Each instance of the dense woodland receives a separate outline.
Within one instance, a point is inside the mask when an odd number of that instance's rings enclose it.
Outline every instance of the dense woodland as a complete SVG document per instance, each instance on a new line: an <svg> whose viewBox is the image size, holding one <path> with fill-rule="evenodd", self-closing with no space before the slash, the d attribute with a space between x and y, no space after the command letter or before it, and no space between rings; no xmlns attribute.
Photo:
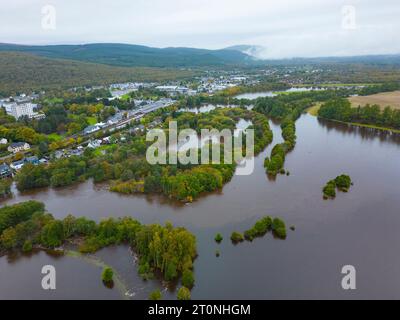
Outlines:
<svg viewBox="0 0 400 320"><path fill-rule="evenodd" d="M111 191L128 194L135 193L162 193L171 198L182 201L192 201L205 192L210 192L221 188L232 178L237 164L181 165L150 165L145 158L146 153L149 143L145 141L145 135L128 135L126 143L113 144L109 146L105 154L97 153L93 150L87 149L82 157L72 157L53 161L48 165L25 165L16 175L17 188L21 191L50 186L55 187L61 187L91 178L96 182L111 182ZM258 113L238 108L234 109L220 109L204 114L199 114L178 112L173 107L151 115L146 121L151 121L153 117L162 117L166 127L171 119L178 121L179 129L190 128L197 130L210 128L234 130L240 118L251 120L255 131L255 154L261 152L272 140L272 134L266 117ZM225 153L221 152L221 156Z"/></svg>
<svg viewBox="0 0 400 320"><path fill-rule="evenodd" d="M159 67L163 68L168 67L172 68L209 66L218 67L229 65L244 65L252 59L248 55L237 50L224 49L218 50L213 50L190 48L155 48L137 45L123 44L116 44L100 43L96 44L70 45L30 46L24 45L0 44L0 51L12 51L16 52L27 53L50 58L74 60L115 66L126 67Z"/></svg>
<svg viewBox="0 0 400 320"><path fill-rule="evenodd" d="M1 68L0 77L0 96L9 96L16 93L24 93L32 91L77 87L84 86L102 85L121 82L134 81L161 81L188 78L195 74L191 71L186 71L175 69L147 68L148 67L118 67L92 63L67 60L52 59L36 56L30 54L13 52L0 52L0 64Z"/></svg>
<svg viewBox="0 0 400 320"><path fill-rule="evenodd" d="M382 110L379 105L368 105L364 107L352 108L350 101L346 99L333 99L322 105L319 111L318 115L323 118L328 119L346 122L380 126L387 128L400 129L400 110L395 110L388 106Z"/></svg>
<svg viewBox="0 0 400 320"><path fill-rule="evenodd" d="M116 219L106 219L99 223L83 218L76 218L71 215L62 220L58 220L45 211L44 203L29 201L11 206L5 206L0 209L0 254L12 250L20 250L28 252L35 248L49 249L58 248L69 242L79 239L79 250L83 253L93 253L107 246L123 244L129 244L139 257L139 273L145 278L151 278L156 270L162 272L164 279L171 282L185 273L189 275L193 267L193 261L196 257L196 238L184 228L174 228L169 222L165 226L157 225L143 225L131 218Z"/></svg>
<svg viewBox="0 0 400 320"><path fill-rule="evenodd" d="M236 164L225 164L222 158L221 164L199 165L183 165L173 166L169 165L165 166L150 166L151 170L148 174L132 179L137 174L135 170L131 170L132 174L122 176L112 185L111 190L116 192L127 193L143 192L148 193L157 193L161 192L173 199L184 201L192 201L205 192L211 192L222 188L224 184L231 180L235 171ZM241 109L219 109L208 113L200 114L175 112L165 119L166 125L172 119L177 121L179 129L191 128L199 132L202 129L214 128L219 130L226 129L234 130L237 122L241 118L252 120L255 133L255 143L254 148L256 154L262 151L272 140L272 133L269 127L268 120L262 115L249 111Z"/></svg>

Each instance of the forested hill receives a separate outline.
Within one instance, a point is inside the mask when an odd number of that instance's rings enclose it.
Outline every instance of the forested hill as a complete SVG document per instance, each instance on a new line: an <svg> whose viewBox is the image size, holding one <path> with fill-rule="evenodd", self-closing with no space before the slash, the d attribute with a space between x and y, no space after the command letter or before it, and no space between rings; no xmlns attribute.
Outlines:
<svg viewBox="0 0 400 320"><path fill-rule="evenodd" d="M67 60L53 59L37 56L30 54L14 52L0 52L0 96L9 95L18 92L24 92L32 90L59 88L68 88L87 85L99 85L125 81L154 81L173 80L187 78L193 76L193 72L174 69L168 69L136 67L118 67L99 64L89 63Z"/></svg>
<svg viewBox="0 0 400 320"><path fill-rule="evenodd" d="M8 44L0 44L0 51L13 51L29 53L46 57L74 60L111 65L133 67L133 66L150 67L175 67L218 66L237 64L241 64L253 61L250 56L236 50L211 50L187 48L154 48L143 46L123 44L102 44L68 45L31 46Z"/></svg>

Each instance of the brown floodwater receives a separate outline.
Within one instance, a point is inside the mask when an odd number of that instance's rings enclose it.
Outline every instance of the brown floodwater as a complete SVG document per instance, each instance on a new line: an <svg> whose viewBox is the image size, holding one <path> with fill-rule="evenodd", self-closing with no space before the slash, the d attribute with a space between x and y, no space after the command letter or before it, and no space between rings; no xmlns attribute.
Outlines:
<svg viewBox="0 0 400 320"><path fill-rule="evenodd" d="M237 176L218 193L206 195L194 203L183 205L155 196L124 196L109 192L105 186L93 185L91 181L60 190L49 189L23 195L15 191L15 196L1 205L34 199L44 202L48 211L58 218L71 214L88 217L97 220L108 217L131 216L144 223L164 223L168 221L187 228L197 236L199 258L195 262L196 284L192 292L192 299L331 299L400 298L400 191L398 185L400 178L400 136L321 120L304 114L297 122L298 141L295 149L287 156L286 166L291 176L278 176L275 181L269 180L264 171L263 162L272 145L255 159L255 172L249 176ZM115 289L106 289L100 281L101 268L82 260L68 257L55 257L42 252L31 256L12 259L5 257L0 258L0 299L14 298L63 299L114 299L127 297ZM157 280L144 282L137 276L134 257L126 247L104 249L96 255L117 270L128 290L128 297L132 299L145 299L152 290L165 285ZM232 245L229 238L232 231L244 231L253 225L255 221L265 215L281 217L288 226L296 225L296 231L288 231L288 238L282 242L268 235L251 243ZM345 172L353 178L354 185L348 194L340 193L334 201L323 201L321 190L327 181ZM41 290L41 267L47 264L55 265L57 272L57 290L52 293ZM341 270L344 265L354 265L357 271L357 291L344 291L341 286ZM274 144L281 141L279 124L270 123L274 133ZM224 236L223 244L217 245L214 240L216 232ZM164 293L164 298L173 299L176 294L172 288ZM221 252L220 258L215 257L216 249Z"/></svg>

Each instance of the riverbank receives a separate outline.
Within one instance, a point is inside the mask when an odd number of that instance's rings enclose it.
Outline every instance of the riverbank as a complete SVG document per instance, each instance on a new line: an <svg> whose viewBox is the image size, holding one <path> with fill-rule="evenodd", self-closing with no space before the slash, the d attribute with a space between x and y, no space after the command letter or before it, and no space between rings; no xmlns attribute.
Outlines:
<svg viewBox="0 0 400 320"><path fill-rule="evenodd" d="M311 115L316 117L318 116L318 112L322 104L320 103L317 104L307 109L306 112Z"/></svg>
<svg viewBox="0 0 400 320"><path fill-rule="evenodd" d="M365 124L354 122L346 122L338 120L325 118L318 116L318 113L320 108L322 104L318 104L306 110L308 114L312 116L331 121L343 124L356 126L359 127L373 129L383 131L387 131L396 134L400 134L400 130L396 129L388 128L375 125Z"/></svg>
<svg viewBox="0 0 400 320"><path fill-rule="evenodd" d="M376 130L389 132L393 134L400 134L400 130L382 127L374 125L363 124L359 123L351 122L345 122L337 120L324 118L322 117L317 116L318 118L326 120L331 121L342 124L350 125L359 127L364 128L372 129Z"/></svg>
<svg viewBox="0 0 400 320"><path fill-rule="evenodd" d="M372 86L379 85L376 83L324 83L320 84L294 84L293 87L301 88L318 87L325 87L329 88L336 87L359 87Z"/></svg>

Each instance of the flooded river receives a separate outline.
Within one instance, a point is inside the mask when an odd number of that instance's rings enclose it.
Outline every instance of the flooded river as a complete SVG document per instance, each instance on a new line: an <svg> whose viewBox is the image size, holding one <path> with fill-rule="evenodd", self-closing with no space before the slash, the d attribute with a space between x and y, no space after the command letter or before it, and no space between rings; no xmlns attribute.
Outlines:
<svg viewBox="0 0 400 320"><path fill-rule="evenodd" d="M15 190L15 197L6 202L10 204L33 199L44 202L48 211L58 218L71 214L98 220L108 217L131 216L144 223L164 223L169 220L177 226L184 226L197 236L199 258L195 262L196 284L192 292L192 299L255 299L400 298L400 190L398 186L400 179L400 137L321 120L304 114L297 123L298 142L295 149L287 157L286 166L291 176L278 176L275 182L268 180L263 167L264 157L270 152L272 145L255 159L255 172L249 176L237 176L218 193L206 195L194 203L183 205L155 196L124 196L109 192L105 186L93 185L91 181L60 190L49 189L22 195ZM153 289L164 286L159 280L144 282L138 277L132 253L125 247L103 249L97 256L116 270L128 289L128 296L115 289L105 289L100 280L101 268L82 260L70 257L53 257L42 252L28 257L0 258L0 298L37 298L42 299L77 298L120 299L128 297L132 299L145 299ZM270 234L253 242L235 246L228 240L232 231L244 231L253 225L255 221L265 215L281 217L289 226L296 225L296 231L289 231L287 240L275 240ZM343 173L350 174L355 184L348 194L339 193L335 201L322 200L322 188L327 181ZM41 289L41 266L53 264L57 270L57 291L47 293ZM344 265L354 265L357 271L357 290L349 292L341 289L341 270ZM274 144L282 140L279 124L270 123L274 133ZM215 244L214 235L219 232L225 237L221 245ZM172 290L164 292L164 298L173 299L177 293ZM221 253L221 257L215 258L217 248Z"/></svg>

